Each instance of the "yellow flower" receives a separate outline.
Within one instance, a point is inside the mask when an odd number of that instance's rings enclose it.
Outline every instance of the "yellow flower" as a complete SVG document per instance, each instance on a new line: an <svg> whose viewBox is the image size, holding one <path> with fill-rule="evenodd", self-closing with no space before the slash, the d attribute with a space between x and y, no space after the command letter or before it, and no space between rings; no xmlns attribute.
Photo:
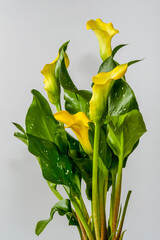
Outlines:
<svg viewBox="0 0 160 240"><path fill-rule="evenodd" d="M117 33L119 33L119 31L115 29L114 28L112 23L111 22L107 24L108 23L104 23L101 19L96 19L95 21L93 20L89 20L87 23L86 27L88 30L90 29L94 31L99 42L100 54L101 57L103 61L107 59L112 54L111 41L112 37Z"/></svg>
<svg viewBox="0 0 160 240"><path fill-rule="evenodd" d="M59 53L57 57L53 62L49 63L51 64L46 64L41 72L44 77L44 84L45 84L44 88L47 92L49 100L52 104L56 105L60 100L60 86L58 81L55 76L55 69L57 61L59 57ZM64 56L66 68L67 67L69 66L69 60L67 55L66 52Z"/></svg>
<svg viewBox="0 0 160 240"><path fill-rule="evenodd" d="M55 119L67 125L66 128L71 128L75 135L76 135L84 150L88 155L91 155L92 153L92 149L91 145L89 141L88 135L89 125L88 127L88 122L91 122L85 114L86 113L80 112L79 112L73 115L71 114L67 111L61 111L54 114Z"/></svg>
<svg viewBox="0 0 160 240"><path fill-rule="evenodd" d="M95 123L100 121L103 116L104 112L106 111L108 94L109 94L111 88L114 82L113 80L117 80L123 77L127 70L127 64L123 64L115 67L112 71L108 72L101 72L95 76L94 76L92 80L94 84L93 87L93 93L92 97L90 101L90 111L89 116L90 114L90 119Z"/></svg>

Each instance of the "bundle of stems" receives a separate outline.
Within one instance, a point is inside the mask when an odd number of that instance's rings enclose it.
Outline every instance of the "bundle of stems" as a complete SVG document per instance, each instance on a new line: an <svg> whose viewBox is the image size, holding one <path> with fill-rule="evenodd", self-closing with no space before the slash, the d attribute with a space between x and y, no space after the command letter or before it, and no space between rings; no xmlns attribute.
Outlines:
<svg viewBox="0 0 160 240"><path fill-rule="evenodd" d="M68 72L69 60L66 50L69 42L64 43L59 49L57 58L49 64L46 64L41 72L44 76L45 89L47 92L49 102L55 106L56 110L54 114L47 100L36 90L32 90L33 100L28 110L25 122L26 127L25 131L19 124L14 123L20 132L16 132L14 135L26 144L30 153L36 157L40 166L42 173L50 188L59 201L52 207L49 218L45 220L41 220L37 223L35 231L37 235L41 234L48 224L53 218L56 211L61 216L65 215L69 221L69 225L73 225L77 227L81 240L122 240L125 232L123 226L131 191L128 192L124 206L121 205L122 173L126 165L129 156L137 146L139 142L139 138L146 132L146 127L139 109L135 95L132 89L126 81L125 74L129 66L141 60L136 60L123 64L119 64L114 58L116 53L127 44L121 44L115 47L112 52L111 41L112 37L120 31L114 29L112 23L105 23L99 19L87 21L87 29L92 29L98 38L102 63L99 68L97 75L92 78L92 92L85 90L78 90L71 78ZM83 179L86 186L86 196L90 202L91 212L90 216L82 195L81 184ZM63 89L65 103L64 110L62 110L61 101L61 89ZM67 194L67 198L63 196L58 188L60 184L64 189ZM73 136L69 134L66 128L70 128L73 132ZM109 208L109 212L105 211Z"/></svg>

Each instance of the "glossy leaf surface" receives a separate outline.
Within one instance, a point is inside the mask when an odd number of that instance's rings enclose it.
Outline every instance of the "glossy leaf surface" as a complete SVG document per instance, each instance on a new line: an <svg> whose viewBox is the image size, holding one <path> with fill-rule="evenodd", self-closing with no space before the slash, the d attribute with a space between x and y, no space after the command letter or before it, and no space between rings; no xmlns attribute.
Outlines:
<svg viewBox="0 0 160 240"><path fill-rule="evenodd" d="M47 180L54 183L55 184L59 184L67 186L71 189L71 195L72 193L79 198L80 194L80 181L79 176L73 165L71 161L71 159L67 154L61 153L57 146L57 145L52 142L42 139L36 137L28 134L28 139L29 143L28 148L31 153L37 157L39 157L42 170L43 177Z"/></svg>
<svg viewBox="0 0 160 240"><path fill-rule="evenodd" d="M125 158L128 154L130 154L135 144L139 139L146 131L146 129L141 113L137 110L133 110L127 114L119 116L114 116L110 117L110 122L108 119L108 130L107 141L109 145L113 151L116 156Z"/></svg>
<svg viewBox="0 0 160 240"><path fill-rule="evenodd" d="M65 90L64 93L65 104L65 108L69 113L74 114L78 112L83 112L87 114L85 115L88 115L89 109L89 101L91 96L90 92L83 92L83 97L80 95L76 93L71 91ZM86 100L85 97L85 93L86 95Z"/></svg>
<svg viewBox="0 0 160 240"><path fill-rule="evenodd" d="M117 116L125 114L134 109L138 109L138 104L136 100L136 98L133 91L129 85L128 84L128 83L120 79L120 80L115 81L108 98L108 115L113 116Z"/></svg>
<svg viewBox="0 0 160 240"><path fill-rule="evenodd" d="M47 140L53 142L59 147L61 151L66 152L67 150L66 134L63 127L59 125L59 123L54 117L50 107L47 101L41 94L41 93L35 90L32 90L33 98L33 100L29 108L27 113L25 123L26 121L26 133L42 139Z"/></svg>
<svg viewBox="0 0 160 240"><path fill-rule="evenodd" d="M117 65L116 65L115 61L114 61L112 56L111 56L105 60L101 65L99 69L98 73L103 72L109 72L113 70Z"/></svg>
<svg viewBox="0 0 160 240"><path fill-rule="evenodd" d="M87 114L88 114L89 102L91 98L92 94L91 92L84 90L78 90L74 83L73 82L69 74L65 65L64 58L64 54L67 45L66 44L64 49L63 47L60 51L61 60L59 63L59 81L64 90L65 108L68 111L73 114L78 112L81 111L86 113ZM63 56L63 60L62 58Z"/></svg>

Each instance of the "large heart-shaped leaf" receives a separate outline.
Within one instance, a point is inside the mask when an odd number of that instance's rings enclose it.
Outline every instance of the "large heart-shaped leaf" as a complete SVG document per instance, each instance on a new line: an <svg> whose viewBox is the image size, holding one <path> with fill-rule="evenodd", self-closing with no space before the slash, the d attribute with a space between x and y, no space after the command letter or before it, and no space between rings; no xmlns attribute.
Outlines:
<svg viewBox="0 0 160 240"><path fill-rule="evenodd" d="M125 114L134 109L138 109L138 104L136 100L136 98L133 91L129 85L128 84L128 83L120 79L120 80L115 81L108 98L108 115L115 116L117 116Z"/></svg>
<svg viewBox="0 0 160 240"><path fill-rule="evenodd" d="M44 229L45 229L49 222L51 222L53 218L55 213L58 212L59 215L62 216L66 215L68 219L72 224L73 225L73 220L75 224L74 225L78 225L78 223L73 215L71 207L70 200L68 199L64 199L55 204L51 210L50 215L50 217L48 219L39 221L36 226L35 233L38 235L40 235ZM72 221L71 219L72 217ZM70 223L69 225L71 225Z"/></svg>
<svg viewBox="0 0 160 240"><path fill-rule="evenodd" d="M83 112L87 114L85 115L88 115L89 109L89 102L91 97L91 93L88 91L83 91L83 97L81 96L82 94L82 90L80 95L77 93L71 91L65 90L64 91L65 107L66 110L72 114L74 114L78 112Z"/></svg>
<svg viewBox="0 0 160 240"><path fill-rule="evenodd" d="M111 56L105 60L100 66L99 71L98 69L98 73L103 72L109 72L113 70L117 65L113 59L113 57Z"/></svg>
<svg viewBox="0 0 160 240"><path fill-rule="evenodd" d="M26 124L26 133L39 138L53 142L59 147L61 151L66 152L67 150L67 141L66 134L64 129L54 117L48 102L47 101L41 94L41 93L35 90L32 90L33 98L33 100L29 108L27 113L25 122Z"/></svg>
<svg viewBox="0 0 160 240"><path fill-rule="evenodd" d="M41 163L43 177L47 180L54 183L55 184L59 184L64 185L70 188L71 192L72 195L72 192L75 196L79 197L80 195L80 179L78 174L72 163L72 159L66 154L62 153L57 146L57 145L50 141L39 138L36 137L29 134L28 135L28 148L31 153L40 159L40 165Z"/></svg>
<svg viewBox="0 0 160 240"><path fill-rule="evenodd" d="M141 114L138 110L132 110L132 111L126 114L119 116L110 116L110 121L108 116L108 130L107 141L114 153L116 155L119 157L123 157L123 159L129 154L130 154L134 146L139 139L146 131L145 122L144 124L143 118Z"/></svg>

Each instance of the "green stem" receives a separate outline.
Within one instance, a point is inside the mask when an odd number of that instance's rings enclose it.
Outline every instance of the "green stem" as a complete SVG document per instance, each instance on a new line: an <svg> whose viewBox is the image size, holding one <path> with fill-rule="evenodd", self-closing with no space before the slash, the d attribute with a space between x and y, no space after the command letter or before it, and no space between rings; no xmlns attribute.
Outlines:
<svg viewBox="0 0 160 240"><path fill-rule="evenodd" d="M104 198L105 208L106 206L107 197L108 185L108 176L109 176L108 174L105 180L104 191Z"/></svg>
<svg viewBox="0 0 160 240"><path fill-rule="evenodd" d="M92 182L92 198L93 214L94 228L95 230L96 240L100 240L100 231L99 216L98 207L99 209L98 194L98 161L99 149L99 145L100 127L100 123L96 123L95 126L94 143L93 161L93 165Z"/></svg>
<svg viewBox="0 0 160 240"><path fill-rule="evenodd" d="M86 240L87 238L86 233L82 224L77 214L76 215L80 228L80 234L81 240Z"/></svg>
<svg viewBox="0 0 160 240"><path fill-rule="evenodd" d="M104 193L105 193L104 189L105 185L105 181L104 181L100 183L99 186L99 194L100 204L100 208L101 224L101 240L105 240L107 239L107 235L106 220L105 205L105 197Z"/></svg>
<svg viewBox="0 0 160 240"><path fill-rule="evenodd" d="M85 204L81 195L80 200L80 204L79 202L81 209L81 210L84 214L85 217L88 223L89 217L89 215Z"/></svg>
<svg viewBox="0 0 160 240"><path fill-rule="evenodd" d="M112 233L112 228L113 214L114 205L115 195L115 190L116 178L116 174L113 173L112 176L112 191L111 195L110 208L110 215L109 220L111 231Z"/></svg>
<svg viewBox="0 0 160 240"><path fill-rule="evenodd" d="M92 233L85 218L84 217L78 205L75 201L72 201L73 206L82 224L86 232L89 239L90 240L94 240L93 234Z"/></svg>
<svg viewBox="0 0 160 240"><path fill-rule="evenodd" d="M61 105L60 101L56 104L55 104L57 112L61 111L62 109L61 110Z"/></svg>
<svg viewBox="0 0 160 240"><path fill-rule="evenodd" d="M47 183L51 190L54 194L59 200L62 200L63 198L60 193L56 190L54 184L48 181L47 182Z"/></svg>
<svg viewBox="0 0 160 240"><path fill-rule="evenodd" d="M115 233L116 231L117 225L117 221L119 209L120 202L121 192L122 175L123 160L123 156L122 155L119 159L118 170L117 179L116 186L115 195L114 206L113 213L112 228L112 233ZM114 234L113 239L114 240L116 240L116 234Z"/></svg>
<svg viewBox="0 0 160 240"><path fill-rule="evenodd" d="M119 240L122 230L125 217L128 205L128 204L130 197L132 191L128 191L128 192L125 203L122 215L119 227L117 238L117 240Z"/></svg>

